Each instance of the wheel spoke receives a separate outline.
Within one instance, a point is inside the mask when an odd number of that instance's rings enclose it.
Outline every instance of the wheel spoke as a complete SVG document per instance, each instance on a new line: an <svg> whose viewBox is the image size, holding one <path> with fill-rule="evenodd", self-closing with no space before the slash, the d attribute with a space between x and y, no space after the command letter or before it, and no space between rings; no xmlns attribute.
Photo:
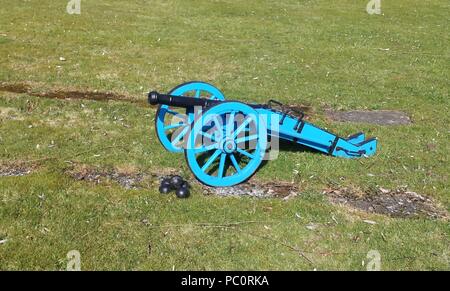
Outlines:
<svg viewBox="0 0 450 291"><path fill-rule="evenodd" d="M214 143L216 144L207 145L209 146L204 146L197 148L194 149L194 151L196 154L201 153L203 153L211 150L218 149L219 146L218 143Z"/></svg>
<svg viewBox="0 0 450 291"><path fill-rule="evenodd" d="M185 115L183 114L182 114L173 110L167 108L166 110L166 114L167 113L174 115Z"/></svg>
<svg viewBox="0 0 450 291"><path fill-rule="evenodd" d="M201 94L201 90L197 89L199 90L196 90L195 97L198 98L199 98Z"/></svg>
<svg viewBox="0 0 450 291"><path fill-rule="evenodd" d="M222 124L219 122L218 115L214 115L213 118L214 123L217 131L218 132L220 133L220 137L224 136L223 135L223 131Z"/></svg>
<svg viewBox="0 0 450 291"><path fill-rule="evenodd" d="M174 146L180 141L187 132L189 128L190 127L185 127L176 138L172 140L171 144Z"/></svg>
<svg viewBox="0 0 450 291"><path fill-rule="evenodd" d="M230 154L230 158L235 169L236 169L237 173L241 173L241 168L240 168L238 163L234 155L232 154Z"/></svg>
<svg viewBox="0 0 450 291"><path fill-rule="evenodd" d="M254 159L255 157L255 156L251 154L246 151L239 148L236 149L236 150L243 155L244 155L250 158L250 159Z"/></svg>
<svg viewBox="0 0 450 291"><path fill-rule="evenodd" d="M231 136L232 130L234 130L234 124L235 116L235 112L233 112L229 115L229 119L226 127L226 135L227 137Z"/></svg>
<svg viewBox="0 0 450 291"><path fill-rule="evenodd" d="M164 126L164 131L170 130L171 129L178 128L184 126L186 126L186 124L182 123L178 123L176 124L172 124L165 127Z"/></svg>
<svg viewBox="0 0 450 291"><path fill-rule="evenodd" d="M243 122L236 130L233 134L233 138L234 138L239 135L240 132L252 121L252 117L247 117Z"/></svg>
<svg viewBox="0 0 450 291"><path fill-rule="evenodd" d="M226 157L227 156L224 152L223 154L222 152L219 165L218 176L220 178L222 178L224 174L225 163Z"/></svg>
<svg viewBox="0 0 450 291"><path fill-rule="evenodd" d="M204 173L211 165L221 153L221 151L220 150L216 150L214 153L202 167L201 169Z"/></svg>
<svg viewBox="0 0 450 291"><path fill-rule="evenodd" d="M245 136L240 138L237 138L235 141L237 144L248 141L254 140L258 138L258 135L254 134L256 135Z"/></svg>

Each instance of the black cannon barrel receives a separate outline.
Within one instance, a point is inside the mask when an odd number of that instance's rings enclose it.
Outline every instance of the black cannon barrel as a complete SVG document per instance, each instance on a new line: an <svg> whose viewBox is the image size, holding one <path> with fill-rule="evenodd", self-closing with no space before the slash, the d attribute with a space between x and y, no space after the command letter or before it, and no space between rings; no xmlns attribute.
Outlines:
<svg viewBox="0 0 450 291"><path fill-rule="evenodd" d="M152 105L159 105L157 104L166 105L177 107L188 108L199 106L205 107L217 104L221 102L220 100L214 100L203 98L187 97L183 96L179 96L164 94L159 93L155 91L153 91L148 94L148 102Z"/></svg>

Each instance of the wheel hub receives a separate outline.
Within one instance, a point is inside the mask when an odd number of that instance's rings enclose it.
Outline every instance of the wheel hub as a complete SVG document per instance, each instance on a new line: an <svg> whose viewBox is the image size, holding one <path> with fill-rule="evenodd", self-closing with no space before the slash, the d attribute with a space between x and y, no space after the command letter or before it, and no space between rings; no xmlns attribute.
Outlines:
<svg viewBox="0 0 450 291"><path fill-rule="evenodd" d="M226 153L233 153L236 149L237 146L234 140L233 140L228 139L223 142L222 150Z"/></svg>

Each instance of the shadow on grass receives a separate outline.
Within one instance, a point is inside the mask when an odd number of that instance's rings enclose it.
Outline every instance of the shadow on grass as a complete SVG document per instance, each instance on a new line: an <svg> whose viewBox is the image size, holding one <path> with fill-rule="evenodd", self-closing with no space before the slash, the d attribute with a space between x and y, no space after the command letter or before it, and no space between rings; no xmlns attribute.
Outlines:
<svg viewBox="0 0 450 291"><path fill-rule="evenodd" d="M279 154L283 154L283 152L305 152L317 155L323 155L325 154L321 152L309 147L300 144L295 142L289 141L280 138L279 143ZM257 172L261 169L269 162L271 162L271 160L263 160L263 161L260 166L257 170L256 172Z"/></svg>

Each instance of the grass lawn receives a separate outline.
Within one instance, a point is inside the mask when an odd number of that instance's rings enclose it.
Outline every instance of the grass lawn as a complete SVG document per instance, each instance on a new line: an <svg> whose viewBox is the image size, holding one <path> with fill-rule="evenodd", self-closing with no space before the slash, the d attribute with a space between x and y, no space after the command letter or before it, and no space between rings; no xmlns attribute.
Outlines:
<svg viewBox="0 0 450 291"><path fill-rule="evenodd" d="M445 0L382 1L382 15L370 15L365 11L367 0L344 0L335 3L323 0L171 1L81 1L81 15L66 14L67 0L0 0L0 83L4 85L25 84L35 93L58 90L114 92L132 100L145 100L149 88L166 92L176 85L191 80L202 80L218 85L228 98L251 102L264 102L272 98L288 104L306 104L313 108L312 122L342 136L361 131L379 138L379 150L374 157L357 161L336 158L304 151L285 151L262 167L253 178L257 181L293 181L301 190L301 194L291 200L205 196L196 184L191 198L183 200L159 194L157 187L126 190L114 181L96 183L74 180L66 171L75 165L133 172L159 173L173 169L193 181L183 155L167 153L159 143L154 128L155 108L125 101L62 100L39 97L35 94L0 91L0 167L31 167L31 173L23 176L0 176L0 270L65 270L67 262L66 254L71 250L80 251L82 270L313 270L366 270L368 252L375 249L381 254L381 270L450 270L450 226L447 220L422 217L414 219L396 218L354 210L331 204L322 192L331 184L340 187L407 189L432 198L446 210L450 210L449 175L450 134L449 63L449 2ZM341 123L328 120L324 108L339 110L366 109L385 109L405 111L413 121L410 125L384 126L360 123Z"/></svg>

